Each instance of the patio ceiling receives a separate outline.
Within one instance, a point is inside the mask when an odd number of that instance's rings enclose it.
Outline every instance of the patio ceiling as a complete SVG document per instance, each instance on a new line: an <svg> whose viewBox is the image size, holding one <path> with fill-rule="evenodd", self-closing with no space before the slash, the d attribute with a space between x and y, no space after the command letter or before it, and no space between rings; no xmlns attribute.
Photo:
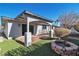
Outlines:
<svg viewBox="0 0 79 59"><path fill-rule="evenodd" d="M26 24L27 21L23 19L13 19L6 17L4 17L2 18L4 22L9 22L13 23L14 22L22 24Z"/></svg>
<svg viewBox="0 0 79 59"><path fill-rule="evenodd" d="M14 22L21 24L26 24L27 22L27 20L22 19L16 20L18 19L15 19L3 18L4 23L5 22L9 22L14 23L12 22L16 23ZM32 25L49 25L47 22L43 21L33 21L29 23Z"/></svg>
<svg viewBox="0 0 79 59"><path fill-rule="evenodd" d="M34 21L30 22L30 24L37 25L45 25L49 26L50 24L44 21Z"/></svg>

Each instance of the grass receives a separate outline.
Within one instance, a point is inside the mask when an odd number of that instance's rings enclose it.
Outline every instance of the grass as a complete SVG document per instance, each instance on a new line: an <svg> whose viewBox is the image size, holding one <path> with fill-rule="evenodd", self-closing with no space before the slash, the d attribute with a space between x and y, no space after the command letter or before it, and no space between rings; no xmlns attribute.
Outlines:
<svg viewBox="0 0 79 59"><path fill-rule="evenodd" d="M55 53L51 48L51 44L52 40L48 39L44 40L46 39L42 40L41 40L35 43L28 47L24 47L24 46L18 43L14 40L5 40L4 42L0 42L0 48L3 50L0 51L0 55L4 55L7 51L8 52L10 53L7 55L11 55L10 54L14 56L19 56L17 55L22 56L22 55L25 56L57 56L59 55ZM67 40L76 44L79 45L79 40L77 40L67 39Z"/></svg>
<svg viewBox="0 0 79 59"><path fill-rule="evenodd" d="M4 55L4 53L5 53L9 50L22 46L22 45L13 40L5 40L2 42L0 42L0 49L1 47L0 55Z"/></svg>
<svg viewBox="0 0 79 59"><path fill-rule="evenodd" d="M51 41L53 40L41 40L37 42L28 47L21 47L14 49L10 51L9 50L7 55L16 56L55 56L59 55L55 53L51 48Z"/></svg>
<svg viewBox="0 0 79 59"><path fill-rule="evenodd" d="M59 55L55 53L51 48L51 40L42 40L36 43L35 44L37 48L33 51L31 53L32 56L55 56Z"/></svg>

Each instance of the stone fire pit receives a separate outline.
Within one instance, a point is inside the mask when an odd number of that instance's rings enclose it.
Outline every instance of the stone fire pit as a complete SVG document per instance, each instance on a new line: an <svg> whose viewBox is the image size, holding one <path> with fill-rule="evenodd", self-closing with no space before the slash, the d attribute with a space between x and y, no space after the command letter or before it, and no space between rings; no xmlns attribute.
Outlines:
<svg viewBox="0 0 79 59"><path fill-rule="evenodd" d="M58 54L63 55L76 55L78 48L78 46L73 43L67 41L61 40L56 40L52 41L52 42L51 46L54 51Z"/></svg>

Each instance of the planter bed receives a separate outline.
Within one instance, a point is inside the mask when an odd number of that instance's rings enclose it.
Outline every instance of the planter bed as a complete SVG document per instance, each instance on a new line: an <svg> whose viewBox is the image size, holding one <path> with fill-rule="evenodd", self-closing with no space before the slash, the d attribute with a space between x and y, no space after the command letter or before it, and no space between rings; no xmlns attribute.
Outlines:
<svg viewBox="0 0 79 59"><path fill-rule="evenodd" d="M51 45L52 48L57 54L62 55L76 55L77 54L78 46L73 43L66 41L66 42L63 40L61 40L57 41L59 40L54 40Z"/></svg>

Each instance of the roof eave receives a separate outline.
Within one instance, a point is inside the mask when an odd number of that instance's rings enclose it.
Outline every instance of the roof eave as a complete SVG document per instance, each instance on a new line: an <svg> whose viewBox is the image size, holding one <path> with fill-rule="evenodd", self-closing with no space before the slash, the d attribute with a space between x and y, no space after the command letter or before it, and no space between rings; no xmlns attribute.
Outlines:
<svg viewBox="0 0 79 59"><path fill-rule="evenodd" d="M45 20L52 23L53 21L45 18L41 16L34 14L28 11L23 11L23 13L28 14L32 16L33 16L37 17L43 20Z"/></svg>

